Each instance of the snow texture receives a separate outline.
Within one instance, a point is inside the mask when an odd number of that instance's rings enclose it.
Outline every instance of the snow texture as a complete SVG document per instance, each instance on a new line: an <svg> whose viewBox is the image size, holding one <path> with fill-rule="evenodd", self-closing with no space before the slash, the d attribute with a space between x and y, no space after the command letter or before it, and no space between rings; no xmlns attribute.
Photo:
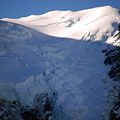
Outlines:
<svg viewBox="0 0 120 120"><path fill-rule="evenodd" d="M109 41L112 45L115 39L109 40L112 35L117 29L118 20L119 16L118 10L108 6L81 11L76 12L68 11L54 11L41 15L33 15L26 17L18 19L8 19L8 18L0 20L0 80L0 96L9 99L20 99L24 104L28 105L32 105L35 95L38 94L47 92L51 97L54 92L56 95L55 102L55 107L57 116L57 120L96 120L100 120L107 119L106 115L108 111L108 96L107 98L108 86L110 86L105 84L108 78L107 75L108 68L104 64L104 56L102 50L106 48ZM6 81L12 82L7 84Z"/></svg>

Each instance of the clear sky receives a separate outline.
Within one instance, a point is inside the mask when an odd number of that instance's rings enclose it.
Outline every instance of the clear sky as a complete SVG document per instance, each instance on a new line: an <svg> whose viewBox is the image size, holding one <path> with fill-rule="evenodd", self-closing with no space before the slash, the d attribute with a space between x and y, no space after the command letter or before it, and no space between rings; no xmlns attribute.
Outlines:
<svg viewBox="0 0 120 120"><path fill-rule="evenodd" d="M27 16L33 14L40 14L53 10L73 10L73 11L86 9L95 7L109 5L116 8L120 9L120 0L0 0L0 18L8 17L15 18L21 17L23 16Z"/></svg>

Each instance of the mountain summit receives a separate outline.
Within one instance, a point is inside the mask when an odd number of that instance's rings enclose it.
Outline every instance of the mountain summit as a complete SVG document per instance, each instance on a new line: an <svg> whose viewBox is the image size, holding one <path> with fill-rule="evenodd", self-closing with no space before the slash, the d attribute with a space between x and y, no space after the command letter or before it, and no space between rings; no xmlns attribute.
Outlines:
<svg viewBox="0 0 120 120"><path fill-rule="evenodd" d="M118 24L118 23L120 20L120 15L118 10L109 6L103 6L105 7L101 7L90 9L79 11L74 12L72 11L57 11L59 10L49 12L42 15L32 15L27 17L23 17L18 19L4 19L2 20L18 23L32 28L43 33L53 36L60 37L70 38L79 40L82 39L87 39L87 40L91 39L96 40L100 40L104 37L108 37L113 35L115 27L116 29Z"/></svg>

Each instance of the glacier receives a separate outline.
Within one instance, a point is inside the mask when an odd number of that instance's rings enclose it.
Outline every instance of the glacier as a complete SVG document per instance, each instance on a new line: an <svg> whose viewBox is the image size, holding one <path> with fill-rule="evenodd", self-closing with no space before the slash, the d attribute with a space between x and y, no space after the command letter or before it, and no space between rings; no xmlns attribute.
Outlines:
<svg viewBox="0 0 120 120"><path fill-rule="evenodd" d="M102 50L106 49L110 43L111 47L116 42L112 36L118 31L117 26L120 19L119 11L118 10L108 6L102 7L90 9L82 11L75 12L67 11L54 11L41 15L33 15L17 19L3 18L5 19L0 20L0 87L0 97L10 100L20 100L23 104L31 106L34 102L34 97L38 94L47 93L52 98L54 93L55 95L53 99L55 108L56 120L95 120L108 120L110 110L109 109L111 105L109 98L109 91L113 83L110 79L107 74L109 67L104 66L104 60L105 58Z"/></svg>

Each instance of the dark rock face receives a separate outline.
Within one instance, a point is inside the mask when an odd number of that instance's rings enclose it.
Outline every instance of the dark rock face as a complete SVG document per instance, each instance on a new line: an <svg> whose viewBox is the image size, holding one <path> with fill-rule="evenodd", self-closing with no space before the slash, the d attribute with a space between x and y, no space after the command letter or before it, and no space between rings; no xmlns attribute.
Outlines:
<svg viewBox="0 0 120 120"><path fill-rule="evenodd" d="M120 120L120 103L116 103L115 105L110 112L110 120Z"/></svg>
<svg viewBox="0 0 120 120"><path fill-rule="evenodd" d="M104 62L106 65L110 65L111 67L111 68L108 74L109 74L109 77L115 80L120 80L120 47L118 46L116 47L106 51L105 55L106 57Z"/></svg>
<svg viewBox="0 0 120 120"><path fill-rule="evenodd" d="M114 105L112 105L113 107L111 108L110 115L110 120L120 120L120 83L119 85L120 79L120 47L118 46L112 46L110 47L109 45L108 49L102 51L105 53L105 58L106 56L104 63L105 65L109 65L110 67L110 71L108 73L109 77L115 81L118 81L118 85L116 86L118 86L116 91L117 91L118 96L116 96L116 100L114 101ZM116 89L116 88L117 87L113 88Z"/></svg>
<svg viewBox="0 0 120 120"><path fill-rule="evenodd" d="M31 108L27 107L29 108L22 108L21 111L21 116L23 120L44 120L44 117L43 119L41 113L40 115L40 110L36 108Z"/></svg>
<svg viewBox="0 0 120 120"><path fill-rule="evenodd" d="M20 112L21 104L17 101L9 101L2 99L0 99L0 120L21 120Z"/></svg>
<svg viewBox="0 0 120 120"><path fill-rule="evenodd" d="M47 93L42 93L44 94L37 94L34 99L34 104L31 106L23 106L20 102L16 100L17 101L10 101L2 99L0 99L0 120L48 120L53 118L53 108L54 110L52 99L50 98L49 97Z"/></svg>

